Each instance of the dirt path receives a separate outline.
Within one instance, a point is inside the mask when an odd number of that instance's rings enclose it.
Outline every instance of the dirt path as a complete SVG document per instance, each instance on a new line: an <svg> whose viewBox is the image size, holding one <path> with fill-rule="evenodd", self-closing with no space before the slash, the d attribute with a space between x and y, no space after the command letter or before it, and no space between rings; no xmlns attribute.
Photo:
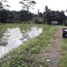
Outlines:
<svg viewBox="0 0 67 67"><path fill-rule="evenodd" d="M51 48L49 53L48 53L46 57L47 59L46 60L49 66L50 67L58 67L58 64L57 63L59 58L60 52L60 43L62 35L62 30L61 27L55 35L56 40L55 40L54 44Z"/></svg>
<svg viewBox="0 0 67 67"><path fill-rule="evenodd" d="M44 61L48 65L48 67L58 67L58 60L59 60L59 56L60 56L60 44L61 44L61 38L62 38L62 27L61 26L55 35L55 39L53 44L49 44L48 47L46 49L42 49L39 55L38 56L41 58L42 61ZM40 55L40 56L39 56Z"/></svg>

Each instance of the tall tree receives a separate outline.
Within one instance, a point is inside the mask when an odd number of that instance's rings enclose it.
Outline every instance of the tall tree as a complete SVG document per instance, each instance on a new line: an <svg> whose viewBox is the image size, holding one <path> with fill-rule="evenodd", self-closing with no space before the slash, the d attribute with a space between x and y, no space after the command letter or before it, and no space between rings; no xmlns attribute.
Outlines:
<svg viewBox="0 0 67 67"><path fill-rule="evenodd" d="M48 15L50 11L51 10L47 7L49 6L45 6L45 11L44 16L46 24L47 24L49 19L48 20Z"/></svg>
<svg viewBox="0 0 67 67"><path fill-rule="evenodd" d="M28 11L29 11L29 9L33 7L34 4L35 6L36 2L35 1L29 0L23 0L21 1L20 2L21 6L22 4L22 8Z"/></svg>
<svg viewBox="0 0 67 67"><path fill-rule="evenodd" d="M4 8L5 7L10 7L10 6L6 4L7 5L2 4L8 1L6 0L1 0L0 3L0 22L1 22L7 19L6 18L5 16L7 16L6 11Z"/></svg>
<svg viewBox="0 0 67 67"><path fill-rule="evenodd" d="M4 9L3 8L2 0L0 2L0 10Z"/></svg>

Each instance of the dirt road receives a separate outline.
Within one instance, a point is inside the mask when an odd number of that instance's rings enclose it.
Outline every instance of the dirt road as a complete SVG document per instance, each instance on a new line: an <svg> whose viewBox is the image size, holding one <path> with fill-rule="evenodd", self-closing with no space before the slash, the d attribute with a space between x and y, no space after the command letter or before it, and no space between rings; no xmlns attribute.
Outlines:
<svg viewBox="0 0 67 67"><path fill-rule="evenodd" d="M50 51L46 57L47 59L46 60L49 66L50 67L58 67L58 64L57 63L59 58L60 52L60 47L62 34L62 30L61 27L55 35L55 40L54 44L50 50Z"/></svg>
<svg viewBox="0 0 67 67"><path fill-rule="evenodd" d="M58 61L60 57L60 48L62 35L62 27L59 27L59 29L55 34L55 39L53 43L54 44L49 44L47 48L46 49L42 49L39 55L40 55L41 59L46 63L48 67L58 67Z"/></svg>

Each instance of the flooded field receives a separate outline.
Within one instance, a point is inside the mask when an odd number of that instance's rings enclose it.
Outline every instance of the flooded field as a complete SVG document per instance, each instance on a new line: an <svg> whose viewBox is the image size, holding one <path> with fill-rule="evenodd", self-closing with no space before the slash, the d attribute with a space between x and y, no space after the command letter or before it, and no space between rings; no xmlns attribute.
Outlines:
<svg viewBox="0 0 67 67"><path fill-rule="evenodd" d="M41 33L42 33L43 29L42 31L42 28L32 27L31 30L26 32L24 31L21 32L20 28L16 27L18 28L10 28L12 29L8 28L7 29L4 34L5 35L1 38L0 47L0 58L6 53L7 53L14 48L16 48L22 44L26 41L27 41L37 36Z"/></svg>

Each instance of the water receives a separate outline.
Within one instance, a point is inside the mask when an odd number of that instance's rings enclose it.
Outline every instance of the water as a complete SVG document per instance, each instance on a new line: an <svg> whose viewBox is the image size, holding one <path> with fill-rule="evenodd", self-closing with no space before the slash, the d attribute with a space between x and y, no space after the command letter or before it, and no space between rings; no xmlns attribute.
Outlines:
<svg viewBox="0 0 67 67"><path fill-rule="evenodd" d="M5 33L4 34L4 35L1 40L2 42L3 43L4 43L3 47L1 44L0 49L0 57L1 57L5 54L7 53L14 48L17 48L18 47L26 41L28 41L28 40L33 38L37 36L42 33L42 28L32 27L30 31L23 33L22 34L20 28L11 28L13 29L7 28L7 29Z"/></svg>
<svg viewBox="0 0 67 67"><path fill-rule="evenodd" d="M31 38L33 38L37 36L41 33L42 33L42 29L41 28L37 28L35 27L30 29L32 30L29 32L28 31L28 36Z"/></svg>

